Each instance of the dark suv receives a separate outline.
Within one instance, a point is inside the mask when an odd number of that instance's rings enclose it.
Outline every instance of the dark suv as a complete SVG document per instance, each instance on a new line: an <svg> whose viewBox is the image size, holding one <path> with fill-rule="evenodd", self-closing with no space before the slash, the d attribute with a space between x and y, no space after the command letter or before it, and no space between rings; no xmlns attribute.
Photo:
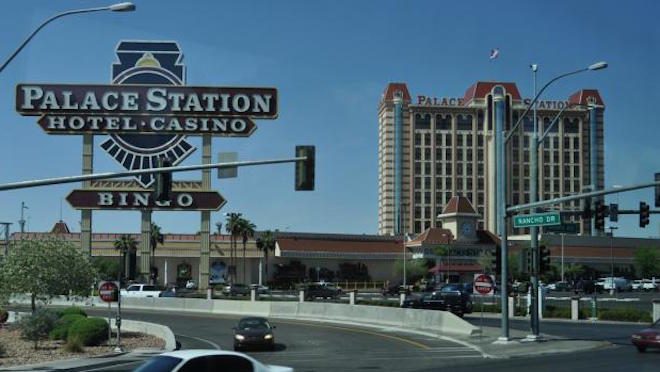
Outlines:
<svg viewBox="0 0 660 372"><path fill-rule="evenodd" d="M222 291L224 295L232 296L241 295L245 296L250 295L250 289L247 285L243 284L234 283L225 287Z"/></svg>
<svg viewBox="0 0 660 372"><path fill-rule="evenodd" d="M341 290L334 285L330 284L310 284L305 287L305 299L310 301L320 297L326 299L338 299L341 294Z"/></svg>

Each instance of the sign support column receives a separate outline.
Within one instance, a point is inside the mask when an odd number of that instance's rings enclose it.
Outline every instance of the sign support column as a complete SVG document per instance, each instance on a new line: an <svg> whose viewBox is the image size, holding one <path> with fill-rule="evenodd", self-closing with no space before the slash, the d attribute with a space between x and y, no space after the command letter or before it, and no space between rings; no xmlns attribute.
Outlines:
<svg viewBox="0 0 660 372"><path fill-rule="evenodd" d="M149 208L141 211L141 232L140 255L140 275L145 282L149 282L150 275L151 257L151 248L150 244L151 240L151 220L152 212Z"/></svg>
<svg viewBox="0 0 660 372"><path fill-rule="evenodd" d="M92 210L81 210L81 250L88 253L90 258L92 255ZM83 134L82 175L93 173L93 148L94 140L92 134ZM89 188L91 185L91 181L83 181L83 189Z"/></svg>
<svg viewBox="0 0 660 372"><path fill-rule="evenodd" d="M208 289L209 278L210 240L210 221L211 211L202 211L201 214L200 239L200 251L199 274L199 283L198 287L202 290ZM211 153L212 143L212 139L211 135L202 135L202 164L211 164L212 157ZM202 189L205 191L211 191L211 169L206 169L202 171Z"/></svg>
<svg viewBox="0 0 660 372"><path fill-rule="evenodd" d="M497 341L502 342L506 342L510 341L509 334L508 303L508 293L507 289L508 277L508 261L506 211L506 186L507 182L506 173L506 145L504 140L505 122L504 92L502 87L496 87L493 92L493 99L495 106L495 128L497 168L496 172L497 184L497 227L499 228L501 251L501 275L500 279L501 287L500 291L501 295L501 335Z"/></svg>

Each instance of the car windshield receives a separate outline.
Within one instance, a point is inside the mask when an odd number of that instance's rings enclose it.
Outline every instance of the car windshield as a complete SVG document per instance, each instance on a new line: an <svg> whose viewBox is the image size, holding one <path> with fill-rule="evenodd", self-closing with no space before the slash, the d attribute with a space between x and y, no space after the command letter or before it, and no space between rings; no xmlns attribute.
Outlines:
<svg viewBox="0 0 660 372"><path fill-rule="evenodd" d="M249 319L244 319L239 322L238 328L243 330L258 329L269 329L271 328L267 320L261 319L251 318Z"/></svg>
<svg viewBox="0 0 660 372"><path fill-rule="evenodd" d="M158 356L148 360L143 364L133 371L136 372L157 372L170 371L184 359L170 356Z"/></svg>

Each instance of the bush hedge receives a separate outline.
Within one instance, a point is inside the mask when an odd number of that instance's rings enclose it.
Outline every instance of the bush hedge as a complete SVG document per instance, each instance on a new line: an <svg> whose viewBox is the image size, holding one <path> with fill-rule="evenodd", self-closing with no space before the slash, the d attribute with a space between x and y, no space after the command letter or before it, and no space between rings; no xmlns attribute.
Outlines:
<svg viewBox="0 0 660 372"><path fill-rule="evenodd" d="M56 321L54 329L49 333L49 338L52 340L67 340L68 331L71 325L75 322L81 319L85 319L86 317L80 314L72 314L74 313L61 316L61 318Z"/></svg>
<svg viewBox="0 0 660 372"><path fill-rule="evenodd" d="M47 337L50 332L54 329L55 323L58 319L57 314L47 309L40 309L29 316L22 318L19 324L19 329L20 327L22 337L26 339L34 342L34 349L38 349L38 341Z"/></svg>
<svg viewBox="0 0 660 372"><path fill-rule="evenodd" d="M86 317L88 316L86 312L80 308L78 307L72 306L61 310L58 313L59 316L62 317L66 315L76 314L79 315L83 315L81 316Z"/></svg>
<svg viewBox="0 0 660 372"><path fill-rule="evenodd" d="M68 331L67 340L71 340L71 342L79 341L86 346L96 346L107 340L109 326L105 319L97 318L84 318L78 320L71 324Z"/></svg>
<svg viewBox="0 0 660 372"><path fill-rule="evenodd" d="M629 321L634 322L639 322L652 323L652 318L650 312L646 311L642 311L637 309L631 308L624 308L622 309L605 309L599 310L598 315L599 320Z"/></svg>

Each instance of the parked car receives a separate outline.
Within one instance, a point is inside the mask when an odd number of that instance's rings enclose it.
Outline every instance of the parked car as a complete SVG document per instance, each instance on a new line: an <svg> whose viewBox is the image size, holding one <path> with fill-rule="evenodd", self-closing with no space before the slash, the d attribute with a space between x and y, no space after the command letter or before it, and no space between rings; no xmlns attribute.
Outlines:
<svg viewBox="0 0 660 372"><path fill-rule="evenodd" d="M222 291L223 294L228 296L232 296L241 295L246 296L250 295L250 287L244 284L237 283L233 283L233 284L226 286Z"/></svg>
<svg viewBox="0 0 660 372"><path fill-rule="evenodd" d="M631 340L632 344L636 346L639 352L645 352L647 348L660 348L660 318L648 328L639 331L635 333L631 336Z"/></svg>
<svg viewBox="0 0 660 372"><path fill-rule="evenodd" d="M317 298L332 299L338 299L341 294L341 289L335 285L331 283L322 283L316 284L310 284L304 287L305 297L306 300L313 300Z"/></svg>
<svg viewBox="0 0 660 372"><path fill-rule="evenodd" d="M422 307L422 302L425 297L429 297L432 295L429 293L425 293L421 295L408 295L404 300L401 305L402 308L410 308L421 309Z"/></svg>
<svg viewBox="0 0 660 372"><path fill-rule="evenodd" d="M657 291L658 289L658 284L656 284L653 280L647 279L642 279L640 280L634 280L632 283L632 290L639 291Z"/></svg>
<svg viewBox="0 0 660 372"><path fill-rule="evenodd" d="M269 287L263 285L257 284L251 284L250 287L251 291L252 289L256 290L256 293L259 294L270 294L270 290Z"/></svg>
<svg viewBox="0 0 660 372"><path fill-rule="evenodd" d="M461 316L467 313L471 313L473 309L473 305L471 295L471 286L461 283L456 283L452 284L448 284L441 288L439 292L434 292L433 295L436 296L438 295L444 303L445 310L450 311L455 314Z"/></svg>
<svg viewBox="0 0 660 372"><path fill-rule="evenodd" d="M175 287L169 287L162 291L159 295L159 297L182 297L182 292Z"/></svg>
<svg viewBox="0 0 660 372"><path fill-rule="evenodd" d="M121 296L130 297L159 297L161 292L157 287L153 285L143 284L131 284L125 289L121 289Z"/></svg>
<svg viewBox="0 0 660 372"><path fill-rule="evenodd" d="M595 285L599 290L603 291L607 291L614 290L622 292L623 291L631 291L633 287L631 281L624 278L617 277L611 278L613 277L608 277L604 278L599 278Z"/></svg>
<svg viewBox="0 0 660 372"><path fill-rule="evenodd" d="M401 294L402 293L410 294L411 292L409 288L407 290L403 285L399 284L394 284L387 287L386 287L381 290L381 294L384 296L397 296Z"/></svg>
<svg viewBox="0 0 660 372"><path fill-rule="evenodd" d="M204 372L223 371L276 372L293 372L293 368L273 365L265 365L250 356L240 353L228 351L206 349L198 350L192 349L164 353L149 359L134 371L139 372L166 372L189 371Z"/></svg>
<svg viewBox="0 0 660 372"><path fill-rule="evenodd" d="M546 286L547 290L552 291L566 292L571 290L572 286L567 282L563 281L558 281L560 282L550 283Z"/></svg>
<svg viewBox="0 0 660 372"><path fill-rule="evenodd" d="M239 322L237 326L233 328L234 332L234 350L238 351L247 347L265 347L271 350L274 350L275 346L273 330L276 328L270 325L267 319L262 317L247 317L239 320Z"/></svg>

